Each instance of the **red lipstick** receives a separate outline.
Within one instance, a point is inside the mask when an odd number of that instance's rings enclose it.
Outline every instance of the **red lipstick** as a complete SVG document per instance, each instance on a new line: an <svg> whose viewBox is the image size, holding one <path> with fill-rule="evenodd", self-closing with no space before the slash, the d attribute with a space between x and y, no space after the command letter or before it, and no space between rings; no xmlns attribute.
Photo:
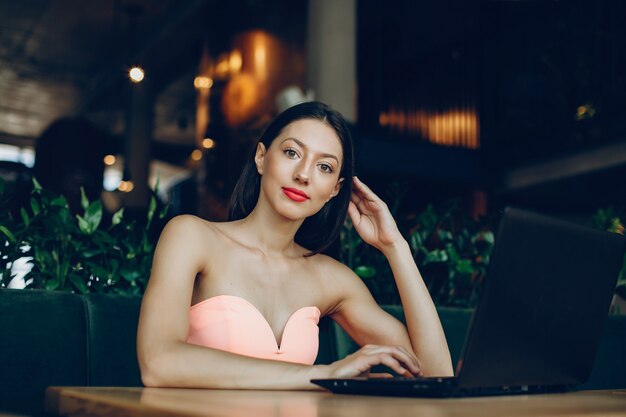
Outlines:
<svg viewBox="0 0 626 417"><path fill-rule="evenodd" d="M303 202L307 200L309 198L307 194L301 190L294 188L283 187L282 189L284 194L289 198L294 201L299 202Z"/></svg>

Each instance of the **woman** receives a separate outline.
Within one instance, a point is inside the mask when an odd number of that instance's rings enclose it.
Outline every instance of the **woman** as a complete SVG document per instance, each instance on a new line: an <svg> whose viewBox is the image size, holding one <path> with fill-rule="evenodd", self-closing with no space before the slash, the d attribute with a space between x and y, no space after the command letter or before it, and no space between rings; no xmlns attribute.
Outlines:
<svg viewBox="0 0 626 417"><path fill-rule="evenodd" d="M312 378L353 377L367 373L372 366L382 364L403 375L452 375L450 355L436 311L409 250L384 202L353 175L352 142L344 120L339 113L318 102L309 102L292 107L279 115L264 132L235 189L229 222L213 223L191 216L176 216L164 229L155 252L153 268L142 304L138 333L138 353L143 382L147 386L270 389L313 389ZM363 240L382 251L390 263L401 297L407 320L407 328L379 307L361 280L347 267L320 252L337 237L347 212ZM362 348L353 354L329 365L313 365L317 353L319 317L328 315L338 322Z"/></svg>

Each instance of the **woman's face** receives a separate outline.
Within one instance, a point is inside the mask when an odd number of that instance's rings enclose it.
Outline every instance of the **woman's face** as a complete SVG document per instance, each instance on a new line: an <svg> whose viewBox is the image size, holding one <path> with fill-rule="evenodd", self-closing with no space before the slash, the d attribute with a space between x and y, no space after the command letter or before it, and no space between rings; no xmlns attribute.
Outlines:
<svg viewBox="0 0 626 417"><path fill-rule="evenodd" d="M343 156L342 146L339 138L334 129L327 124L317 119L299 119L287 125L271 144L268 150L262 143L258 145L255 160L258 172L261 176L261 198L268 202L276 212L292 220L302 219L314 215L332 198L338 194L343 179L339 178Z"/></svg>

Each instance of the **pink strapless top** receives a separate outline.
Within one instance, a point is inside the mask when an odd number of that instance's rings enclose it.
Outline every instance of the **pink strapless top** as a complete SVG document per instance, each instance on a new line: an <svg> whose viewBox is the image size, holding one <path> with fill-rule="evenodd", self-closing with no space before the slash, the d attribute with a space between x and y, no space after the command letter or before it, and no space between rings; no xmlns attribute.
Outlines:
<svg viewBox="0 0 626 417"><path fill-rule="evenodd" d="M192 306L189 315L189 330L187 339L188 343L209 347L251 357L312 365L316 358L319 345L319 325L320 311L317 307L303 307L294 312L288 320L283 331L282 338L279 345L267 320L253 304L243 298L229 295L221 295L210 298Z"/></svg>

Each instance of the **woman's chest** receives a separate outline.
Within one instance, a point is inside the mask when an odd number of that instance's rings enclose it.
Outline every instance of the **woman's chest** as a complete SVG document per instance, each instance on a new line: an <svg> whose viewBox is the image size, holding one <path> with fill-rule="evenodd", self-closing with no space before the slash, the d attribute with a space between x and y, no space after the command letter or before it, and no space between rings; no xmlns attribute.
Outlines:
<svg viewBox="0 0 626 417"><path fill-rule="evenodd" d="M240 297L248 301L256 307L268 320L281 322L294 311L306 306L316 306L324 313L328 308L328 296L325 292L323 282L314 264L305 260L299 260L288 262L283 261L274 263L260 260L242 253L231 253L220 256L218 262L211 262L197 278L195 283L192 304L221 295L230 295Z"/></svg>

